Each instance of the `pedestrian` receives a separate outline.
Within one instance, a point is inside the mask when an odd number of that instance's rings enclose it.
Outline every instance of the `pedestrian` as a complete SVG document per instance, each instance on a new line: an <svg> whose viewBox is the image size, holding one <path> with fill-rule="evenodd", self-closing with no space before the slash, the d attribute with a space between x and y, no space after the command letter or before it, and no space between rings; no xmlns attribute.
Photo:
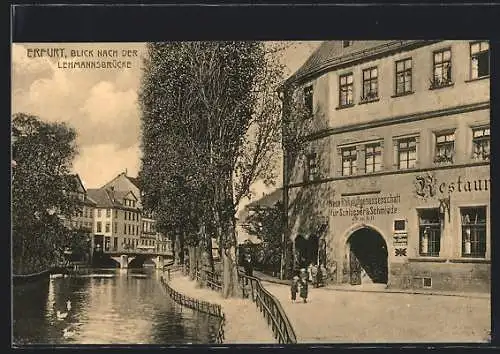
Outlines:
<svg viewBox="0 0 500 354"><path fill-rule="evenodd" d="M244 264L245 274L248 276L252 277L253 275L253 268L252 261L250 253L247 252L245 255L244 260ZM248 279L246 279L245 284L248 284Z"/></svg>
<svg viewBox="0 0 500 354"><path fill-rule="evenodd" d="M291 289L291 299L293 303L296 301L296 297L297 293L299 290L299 278L298 276L294 276L292 280Z"/></svg>
<svg viewBox="0 0 500 354"><path fill-rule="evenodd" d="M299 290L300 288L299 294L300 292L300 297L302 298L304 303L307 303L308 291L308 274L305 268L301 269L299 284Z"/></svg>

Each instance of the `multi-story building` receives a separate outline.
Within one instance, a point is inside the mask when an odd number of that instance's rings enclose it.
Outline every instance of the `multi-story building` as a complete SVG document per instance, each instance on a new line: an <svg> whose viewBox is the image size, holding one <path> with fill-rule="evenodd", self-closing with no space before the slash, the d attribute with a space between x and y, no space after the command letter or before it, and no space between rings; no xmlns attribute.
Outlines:
<svg viewBox="0 0 500 354"><path fill-rule="evenodd" d="M109 188L113 187L115 191L129 191L133 192L137 199L137 205L142 210L139 221L141 226L140 229L140 239L138 245L139 249L146 251L164 253L169 253L171 249L171 241L164 235L157 230L156 225L156 221L153 213L145 211L142 205L142 196L139 178L127 176L126 171L119 174L109 182L104 185L103 188Z"/></svg>
<svg viewBox="0 0 500 354"><path fill-rule="evenodd" d="M489 291L491 250L490 235L490 115L489 44L485 41L436 41L409 40L405 41L328 41L323 43L297 72L289 78L283 87L284 121L284 204L288 211L287 219L292 261L296 268L312 263L326 264L330 282L351 284L382 283L394 288L427 288L472 291Z"/></svg>
<svg viewBox="0 0 500 354"><path fill-rule="evenodd" d="M92 189L88 190L89 195L96 203L94 214L92 249L98 251L109 253L122 252L136 249L140 242L141 227L140 216L142 211L138 204L138 199L132 191L115 191L112 186L108 188Z"/></svg>
<svg viewBox="0 0 500 354"><path fill-rule="evenodd" d="M81 230L90 239L92 234L93 216L93 211L96 203L90 198L78 174L68 175L70 186L69 194L77 199L78 203L78 208L72 216L63 218L63 223L69 230Z"/></svg>

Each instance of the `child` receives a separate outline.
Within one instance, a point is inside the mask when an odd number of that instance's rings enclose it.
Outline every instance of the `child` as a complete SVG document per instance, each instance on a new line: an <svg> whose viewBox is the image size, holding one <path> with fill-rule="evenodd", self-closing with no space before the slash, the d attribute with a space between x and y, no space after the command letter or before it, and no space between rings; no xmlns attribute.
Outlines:
<svg viewBox="0 0 500 354"><path fill-rule="evenodd" d="M291 288L291 298L292 302L295 302L296 300L296 295L299 289L298 290L299 282L299 278L298 276L294 276L292 281Z"/></svg>

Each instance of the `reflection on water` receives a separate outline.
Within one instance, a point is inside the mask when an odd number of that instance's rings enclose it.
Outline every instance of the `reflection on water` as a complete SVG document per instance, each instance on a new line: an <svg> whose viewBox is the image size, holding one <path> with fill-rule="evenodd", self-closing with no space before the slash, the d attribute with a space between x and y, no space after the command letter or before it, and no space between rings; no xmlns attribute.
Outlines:
<svg viewBox="0 0 500 354"><path fill-rule="evenodd" d="M169 298L159 281L160 273L154 270L105 270L99 269L75 276L46 280L14 287L13 298L13 344L155 344L210 343L214 342L218 324L218 319L178 305Z"/></svg>

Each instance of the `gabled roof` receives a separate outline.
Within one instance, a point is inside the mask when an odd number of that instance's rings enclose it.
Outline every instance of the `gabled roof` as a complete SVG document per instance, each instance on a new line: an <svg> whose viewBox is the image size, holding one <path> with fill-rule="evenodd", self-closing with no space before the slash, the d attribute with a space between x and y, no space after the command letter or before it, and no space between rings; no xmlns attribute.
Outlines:
<svg viewBox="0 0 500 354"><path fill-rule="evenodd" d="M263 197L252 202L247 205L246 208L250 208L258 206L263 207L273 207L277 202L282 200L283 198L283 193L282 189L278 189L268 194L263 196Z"/></svg>
<svg viewBox="0 0 500 354"><path fill-rule="evenodd" d="M299 82L308 80L326 71L331 70L335 67L355 61L369 59L371 56L395 50L400 50L409 46L418 45L425 45L436 41L408 40L388 40L382 41L378 40L364 41L352 41L352 44L347 47L343 48L343 41L326 41L322 43L296 72L285 81L285 86L295 82Z"/></svg>
<svg viewBox="0 0 500 354"><path fill-rule="evenodd" d="M98 189L89 189L88 192L89 198L94 201L98 207L121 207L125 206L123 202L124 198L130 195L137 201L138 199L132 191L117 191L112 188L102 188Z"/></svg>
<svg viewBox="0 0 500 354"><path fill-rule="evenodd" d="M100 207L113 207L114 205L111 198L110 197L106 190L101 188L102 189L89 189L87 192L91 200L95 201L96 205Z"/></svg>
<svg viewBox="0 0 500 354"><path fill-rule="evenodd" d="M141 189L140 179L137 177L124 176L127 177L140 191Z"/></svg>
<svg viewBox="0 0 500 354"><path fill-rule="evenodd" d="M80 191L84 193L86 192L86 189L81 180L80 176L77 174L70 174L68 175L67 176L68 182L76 183L75 184L76 190L73 191L75 192L79 192L78 188L80 187L81 188Z"/></svg>

